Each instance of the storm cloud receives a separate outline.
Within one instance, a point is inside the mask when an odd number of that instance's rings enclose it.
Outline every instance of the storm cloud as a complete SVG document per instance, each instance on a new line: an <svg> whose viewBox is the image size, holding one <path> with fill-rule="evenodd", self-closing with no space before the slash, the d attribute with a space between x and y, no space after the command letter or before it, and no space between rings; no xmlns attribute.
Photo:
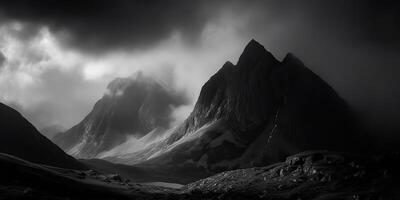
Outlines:
<svg viewBox="0 0 400 200"><path fill-rule="evenodd" d="M299 17L306 17L316 26L321 26L331 31L333 35L347 34L358 31L358 37L372 41L385 43L392 46L394 41L399 42L399 19L397 13L400 4L393 1L346 1L342 0L325 2L310 0L298 2L285 0L281 1L204 1L196 0L192 1L174 0L155 1L137 0L122 0L117 3L105 0L91 1L83 1L75 0L65 1L43 0L39 1L29 0L16 0L14 1L4 1L0 3L0 9L2 20L15 20L27 22L34 25L29 29L31 33L35 32L37 26L48 26L52 32L64 36L67 44L90 50L106 50L110 48L135 47L140 47L144 48L157 43L164 39L174 32L180 32L190 39L196 39L206 23L220 14L224 10L231 10L236 14L232 17L240 18L244 15L254 15L259 18L252 19L254 24L261 25L254 27L250 26L249 29L255 28L266 29L265 25L270 21L281 22L294 16ZM24 36L29 37L30 33Z"/></svg>
<svg viewBox="0 0 400 200"><path fill-rule="evenodd" d="M399 3L395 1L364 1L358 0L320 1L316 0L296 1L241 1L237 0L209 1L180 1L168 0L162 1L126 0L115 2L103 0L91 1L14 0L0 2L0 51L8 58L0 78L1 101L14 102L23 107L26 113L35 113L34 110L46 110L46 117L42 114L31 114L33 121L43 127L50 119L55 120L49 125L60 124L68 127L79 121L88 112L95 101L102 96L107 84L116 77L126 77L139 70L143 71L155 77L167 87L185 91L191 100L191 105L181 107L174 112L180 120L189 113L196 99L202 84L228 60L236 62L246 43L253 38L260 42L279 59L283 58L288 52L292 52L310 68L335 88L342 97L347 100L369 130L394 138L400 130L398 123L400 106L400 91L398 87L400 74L400 30ZM68 111L62 105L67 105Z"/></svg>
<svg viewBox="0 0 400 200"><path fill-rule="evenodd" d="M62 36L67 44L91 51L103 51L112 48L146 47L150 45L154 45L167 37L175 31L180 32L184 32L188 38L193 38L197 37L202 28L209 18L213 18L212 8L215 3L208 2L204 3L198 0L192 1L182 1L168 0L164 1L128 0L119 1L118 3L106 0L92 1L81 1L77 0L67 1L62 1L46 0L42 1L24 0L2 2L0 6L4 20L15 20L27 22L39 26L48 26L51 31Z"/></svg>

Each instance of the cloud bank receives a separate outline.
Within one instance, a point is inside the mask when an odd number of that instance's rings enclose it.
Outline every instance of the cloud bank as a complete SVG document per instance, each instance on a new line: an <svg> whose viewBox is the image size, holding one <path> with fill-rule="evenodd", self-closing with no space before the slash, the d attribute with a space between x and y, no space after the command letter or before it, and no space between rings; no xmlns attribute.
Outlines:
<svg viewBox="0 0 400 200"><path fill-rule="evenodd" d="M56 125L68 128L80 121L90 110L95 102L102 96L108 83L117 77L126 77L138 71L142 71L151 75L166 88L185 92L190 99L190 105L179 107L173 112L173 118L181 120L189 113L203 83L227 60L237 57L246 41L241 41L235 30L236 26L230 18L221 18L214 22L208 23L200 33L198 45L187 44L181 34L174 34L160 42L155 46L146 50L116 50L112 52L104 53L100 56L65 47L59 39L45 26L39 29L35 35L22 39L20 37L26 29L25 24L16 22L3 25L0 30L1 50L6 58L3 70L0 75L0 81L1 101L10 103L24 114L39 128Z"/></svg>

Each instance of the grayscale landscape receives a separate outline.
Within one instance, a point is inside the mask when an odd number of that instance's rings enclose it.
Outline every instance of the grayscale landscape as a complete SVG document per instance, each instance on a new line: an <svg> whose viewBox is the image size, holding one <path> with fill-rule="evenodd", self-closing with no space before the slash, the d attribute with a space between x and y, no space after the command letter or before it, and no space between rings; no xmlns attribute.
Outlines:
<svg viewBox="0 0 400 200"><path fill-rule="evenodd" d="M153 1L44 1L18 0L0 3L0 199L231 199L311 199L315 200L340 199L400 199L399 183L400 143L399 108L400 96L399 83L400 18L397 12L399 5L396 1L331 1L324 3L317 1Z"/></svg>

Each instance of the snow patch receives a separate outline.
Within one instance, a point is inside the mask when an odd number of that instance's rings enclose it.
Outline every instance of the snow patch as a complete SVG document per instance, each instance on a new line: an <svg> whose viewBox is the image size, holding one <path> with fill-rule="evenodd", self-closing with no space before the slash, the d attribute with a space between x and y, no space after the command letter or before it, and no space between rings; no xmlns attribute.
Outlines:
<svg viewBox="0 0 400 200"><path fill-rule="evenodd" d="M177 189L179 189L183 187L183 185L175 183L161 182L150 182L146 183L142 183L140 184L147 185L158 186L170 188Z"/></svg>
<svg viewBox="0 0 400 200"><path fill-rule="evenodd" d="M110 150L101 153L96 157L98 158L113 157L123 157L124 155L134 153L144 149L150 145L163 140L166 138L165 130L160 128L155 128L157 129L154 129L143 137L139 139L133 136L128 137L126 141L120 145L117 146Z"/></svg>
<svg viewBox="0 0 400 200"><path fill-rule="evenodd" d="M214 124L214 122L213 122L206 124L196 131L187 133L187 134L182 137L181 138L170 145L166 147L161 149L153 154L149 157L146 159L148 160L159 156L170 151L176 147L180 145L194 140L199 138L207 131L210 126Z"/></svg>
<svg viewBox="0 0 400 200"><path fill-rule="evenodd" d="M73 147L67 151L67 154L74 156L78 156L83 147L85 146L88 141L88 140L90 136L91 127L91 121L87 122L85 126L85 130L82 136L82 140Z"/></svg>

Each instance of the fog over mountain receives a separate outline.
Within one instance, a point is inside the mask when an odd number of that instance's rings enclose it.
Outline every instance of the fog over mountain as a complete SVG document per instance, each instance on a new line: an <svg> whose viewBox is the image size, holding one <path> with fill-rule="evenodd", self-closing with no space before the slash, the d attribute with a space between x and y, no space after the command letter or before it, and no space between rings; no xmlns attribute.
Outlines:
<svg viewBox="0 0 400 200"><path fill-rule="evenodd" d="M92 104L103 95L104 89L108 83L117 77L124 77L140 70L153 75L170 87L186 91L191 101L191 106L181 107L177 112L182 120L188 115L196 100L202 85L226 60L235 61L240 54L242 48L251 38L255 38L282 60L287 52L292 52L303 60L306 65L330 84L353 107L368 130L373 133L378 131L390 138L396 137L396 132L400 129L397 122L400 96L397 88L400 62L398 58L399 32L398 2L392 1L335 1L325 2L310 0L300 2L284 1L178 1L157 1L151 4L146 1L122 1L117 4L106 1L42 1L18 0L1 2L0 7L0 51L2 52L0 82L1 99L20 111L40 129L54 125L68 128L79 122L91 109Z"/></svg>
<svg viewBox="0 0 400 200"><path fill-rule="evenodd" d="M23 116L8 106L0 104L0 124L2 140L0 151L1 178L0 191L4 199L82 198L111 199L169 199L173 198L196 199L239 199L243 198L262 199L280 198L287 199L299 198L318 199L328 196L332 199L342 198L389 198L398 197L397 186L399 156L397 152L386 152L374 147L380 144L360 129L349 106L334 90L290 52L280 62L258 42L252 39L246 46L236 65L228 61L203 85L194 109L186 119L175 127L171 127L171 108L185 103L182 94L168 91L152 78L138 72L131 77L116 79L109 84L104 95L95 105L90 113L76 126L55 136L54 141L70 154L76 157L89 159L79 161L67 155L58 147L39 133Z"/></svg>
<svg viewBox="0 0 400 200"><path fill-rule="evenodd" d="M119 199L194 199L300 199L304 200L339 199L399 199L400 120L400 2L392 0L339 0L331 1L309 0L300 1L286 0L120 0L14 0L0 2L0 199Z"/></svg>
<svg viewBox="0 0 400 200"><path fill-rule="evenodd" d="M149 76L145 75L140 71L131 76L124 78L118 78L110 82L103 97L94 105L93 109L81 122L65 132L57 134L52 140L61 147L68 153L76 157L83 158L93 158L106 151L125 142L131 138L139 139L147 134L151 131L162 132L171 127L174 120L172 115L175 108L187 103L186 97L180 93L175 91L169 91Z"/></svg>
<svg viewBox="0 0 400 200"><path fill-rule="evenodd" d="M149 133L136 142L130 143L130 148L118 146L99 157L116 163L164 166L173 166L185 168L192 165L212 172L231 169L266 165L281 161L286 157L307 149L324 149L348 152L359 152L369 140L368 135L358 133L353 113L346 103L336 93L333 89L305 66L293 55L289 54L280 62L258 42L251 40L246 46L236 65L228 61L203 85L200 95L193 110L183 123L166 132L161 139L154 138L154 133Z"/></svg>

